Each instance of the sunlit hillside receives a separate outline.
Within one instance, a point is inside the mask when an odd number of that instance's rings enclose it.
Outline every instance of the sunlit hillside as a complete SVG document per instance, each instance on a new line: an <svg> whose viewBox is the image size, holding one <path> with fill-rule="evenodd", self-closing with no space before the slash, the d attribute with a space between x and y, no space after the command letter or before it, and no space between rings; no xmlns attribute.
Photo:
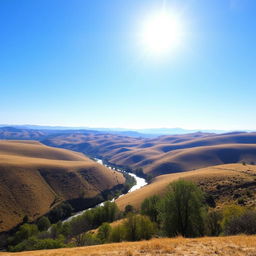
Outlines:
<svg viewBox="0 0 256 256"><path fill-rule="evenodd" d="M48 212L48 211L64 201L80 198L93 198L98 195L104 190L108 190L120 184L123 184L125 180L122 174L109 169L93 161L79 153L63 149L49 147L35 141L0 141L0 221L0 231L4 231L13 227L22 221L24 216L28 216L29 220L33 220Z"/></svg>
<svg viewBox="0 0 256 256"><path fill-rule="evenodd" d="M150 241L132 242L127 242L94 246L65 249L46 250L29 252L13 253L0 253L1 256L86 256L119 256L154 256L158 255L189 256L215 256L219 255L224 256L256 256L256 236L235 236L233 237L204 238L190 239L179 238L167 239L154 239Z"/></svg>
<svg viewBox="0 0 256 256"><path fill-rule="evenodd" d="M252 207L255 207L256 203L256 183L255 179L256 175L256 166L252 165L234 164L229 164L225 165L219 165L186 172L162 175L154 178L150 184L138 190L123 196L116 201L118 205L121 209L124 209L126 205L130 204L138 208L139 208L144 199L155 194L163 194L166 190L167 186L172 182L179 179L185 179L193 181L201 187L203 191L212 195L218 207L219 205L236 203L242 199L242 204Z"/></svg>

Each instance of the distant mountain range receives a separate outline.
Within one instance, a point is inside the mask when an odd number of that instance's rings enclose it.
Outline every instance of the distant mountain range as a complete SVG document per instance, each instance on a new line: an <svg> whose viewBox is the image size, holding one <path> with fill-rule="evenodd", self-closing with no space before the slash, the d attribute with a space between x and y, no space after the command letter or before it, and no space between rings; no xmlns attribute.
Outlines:
<svg viewBox="0 0 256 256"><path fill-rule="evenodd" d="M43 130L54 132L81 132L90 131L102 133L118 134L127 136L138 137L154 137L162 135L175 135L193 133L201 132L204 133L214 133L218 134L234 132L230 130L221 130L211 129L207 130L203 129L194 129L172 128L157 128L137 129L115 128L102 128L80 127L74 127L56 126L52 126L30 125L16 125L4 124L0 124L0 127L4 127L20 129ZM247 129L243 131L248 131Z"/></svg>

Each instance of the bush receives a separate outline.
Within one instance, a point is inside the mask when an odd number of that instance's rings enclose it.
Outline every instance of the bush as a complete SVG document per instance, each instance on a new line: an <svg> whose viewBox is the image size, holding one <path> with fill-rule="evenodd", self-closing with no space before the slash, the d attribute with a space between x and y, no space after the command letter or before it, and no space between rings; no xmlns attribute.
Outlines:
<svg viewBox="0 0 256 256"><path fill-rule="evenodd" d="M126 205L124 212L125 216L126 215L129 213L133 213L135 210L133 206L131 205Z"/></svg>
<svg viewBox="0 0 256 256"><path fill-rule="evenodd" d="M28 223L21 225L19 229L14 235L14 236L9 238L8 240L8 244L11 245L16 245L27 239L32 236L34 236L38 234L38 229L36 225L34 224L26 224Z"/></svg>
<svg viewBox="0 0 256 256"><path fill-rule="evenodd" d="M221 224L222 219L222 215L220 211L212 211L208 212L206 220L206 234L209 236L218 236L220 235L222 231Z"/></svg>
<svg viewBox="0 0 256 256"><path fill-rule="evenodd" d="M137 241L145 239L147 240L149 239L155 234L156 230L155 224L150 220L148 216L146 216L130 214L123 224L124 225L125 233L125 239L129 241Z"/></svg>
<svg viewBox="0 0 256 256"><path fill-rule="evenodd" d="M82 241L83 244L81 245L86 246L101 244L101 240L99 238L98 239L96 235L91 232L86 232L88 233L83 234Z"/></svg>
<svg viewBox="0 0 256 256"><path fill-rule="evenodd" d="M159 208L159 215L161 226L163 230L165 235L170 236L174 236L181 235L185 237L191 237L202 236L204 233L204 204L203 206L204 197L202 191L192 182L183 180L179 180L170 184L168 191L164 198L161 202Z"/></svg>
<svg viewBox="0 0 256 256"><path fill-rule="evenodd" d="M97 238L103 243L107 242L108 239L110 235L111 231L111 227L109 223L104 223L99 227L97 235Z"/></svg>
<svg viewBox="0 0 256 256"><path fill-rule="evenodd" d="M221 224L222 229L225 230L231 221L235 218L242 216L245 212L245 208L241 206L235 205L229 205L225 207L224 207L222 211L223 218Z"/></svg>
<svg viewBox="0 0 256 256"><path fill-rule="evenodd" d="M66 247L61 239L57 240L49 239L45 239L41 240L36 238L37 237L31 237L27 239L20 243L15 246L10 247L10 251L15 252L22 251L35 250L48 249L52 249Z"/></svg>
<svg viewBox="0 0 256 256"><path fill-rule="evenodd" d="M68 203L66 202L61 205L57 207L50 211L48 215L47 215L51 223L55 223L59 221L60 220L66 219L66 218L70 217L73 211L73 209L71 205Z"/></svg>
<svg viewBox="0 0 256 256"><path fill-rule="evenodd" d="M117 206L114 202L105 202L103 206L100 206L84 212L83 214L79 216L74 218L69 222L70 224L70 235L72 236L76 236L83 233L95 228L99 227L102 223L107 222L112 222L116 220L120 216L120 212Z"/></svg>
<svg viewBox="0 0 256 256"><path fill-rule="evenodd" d="M245 234L249 235L256 234L256 211L246 211L246 212L239 216L234 217L226 224L224 232L226 235L230 235Z"/></svg>
<svg viewBox="0 0 256 256"><path fill-rule="evenodd" d="M51 224L48 218L44 216L40 218L37 223L37 228L38 226L39 231L44 231L49 229L47 228L49 228Z"/></svg>
<svg viewBox="0 0 256 256"><path fill-rule="evenodd" d="M113 227L111 230L108 240L111 242L120 242L125 240L125 229L123 225L120 225Z"/></svg>

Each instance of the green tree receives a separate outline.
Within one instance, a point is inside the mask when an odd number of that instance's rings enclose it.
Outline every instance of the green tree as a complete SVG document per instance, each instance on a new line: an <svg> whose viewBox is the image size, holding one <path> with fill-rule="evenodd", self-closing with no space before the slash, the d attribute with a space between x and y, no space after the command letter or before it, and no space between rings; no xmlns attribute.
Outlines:
<svg viewBox="0 0 256 256"><path fill-rule="evenodd" d="M129 213L133 213L135 211L133 206L131 205L126 205L125 207L124 214L127 215Z"/></svg>
<svg viewBox="0 0 256 256"><path fill-rule="evenodd" d="M111 227L109 223L103 223L99 228L97 234L97 238L103 243L105 243L108 239L110 235L111 231Z"/></svg>
<svg viewBox="0 0 256 256"><path fill-rule="evenodd" d="M162 228L166 236L174 236L181 235L185 237L191 237L202 236L204 233L204 204L203 206L204 197L202 192L193 182L183 180L179 180L174 182L169 185L167 193L161 203L159 207L159 216Z"/></svg>
<svg viewBox="0 0 256 256"><path fill-rule="evenodd" d="M111 230L108 240L111 242L120 242L125 240L125 229L123 225L118 225L114 227Z"/></svg>
<svg viewBox="0 0 256 256"><path fill-rule="evenodd" d="M103 217L102 221L105 222L113 222L117 217L119 213L119 210L115 202L112 202L108 201L104 203L103 208L98 207L103 211L102 216L103 214L102 218Z"/></svg>
<svg viewBox="0 0 256 256"><path fill-rule="evenodd" d="M156 195L154 195L150 197L145 199L142 204L141 207L141 213L150 217L151 221L156 222L157 222L158 218L158 205L160 201L160 196Z"/></svg>
<svg viewBox="0 0 256 256"><path fill-rule="evenodd" d="M150 239L153 235L154 234L156 229L154 223L151 222L148 216L137 215L133 214L129 214L123 225L124 225L125 232L125 236L126 240L131 241L136 241L144 239Z"/></svg>
<svg viewBox="0 0 256 256"><path fill-rule="evenodd" d="M208 212L206 220L206 234L209 236L218 236L220 235L222 231L221 222L223 217L220 211L213 210Z"/></svg>
<svg viewBox="0 0 256 256"><path fill-rule="evenodd" d="M37 238L33 236L23 241L15 246L11 246L10 249L10 251L14 252L23 251L39 250L44 249L49 249L60 248L65 247L65 245L62 240L63 239L52 240L54 239L37 239Z"/></svg>
<svg viewBox="0 0 256 256"><path fill-rule="evenodd" d="M37 224L39 231L44 231L49 229L47 228L49 228L51 224L48 218L44 216L42 217L38 220Z"/></svg>
<svg viewBox="0 0 256 256"><path fill-rule="evenodd" d="M19 229L14 235L14 236L9 238L8 240L8 244L11 245L16 245L32 236L34 236L38 234L38 230L37 225L33 224L26 224L28 223L21 225Z"/></svg>

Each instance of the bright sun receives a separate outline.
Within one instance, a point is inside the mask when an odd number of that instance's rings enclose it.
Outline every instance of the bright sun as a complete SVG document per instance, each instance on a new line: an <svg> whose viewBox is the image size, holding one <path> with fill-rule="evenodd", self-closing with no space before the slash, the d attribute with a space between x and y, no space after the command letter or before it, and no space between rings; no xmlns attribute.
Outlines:
<svg viewBox="0 0 256 256"><path fill-rule="evenodd" d="M183 39L183 27L179 19L175 16L170 13L165 12L167 11L163 11L149 17L144 21L140 35L141 35L141 40L144 48L148 54L156 55L156 56L169 54L168 53L171 51L176 49L181 43Z"/></svg>

